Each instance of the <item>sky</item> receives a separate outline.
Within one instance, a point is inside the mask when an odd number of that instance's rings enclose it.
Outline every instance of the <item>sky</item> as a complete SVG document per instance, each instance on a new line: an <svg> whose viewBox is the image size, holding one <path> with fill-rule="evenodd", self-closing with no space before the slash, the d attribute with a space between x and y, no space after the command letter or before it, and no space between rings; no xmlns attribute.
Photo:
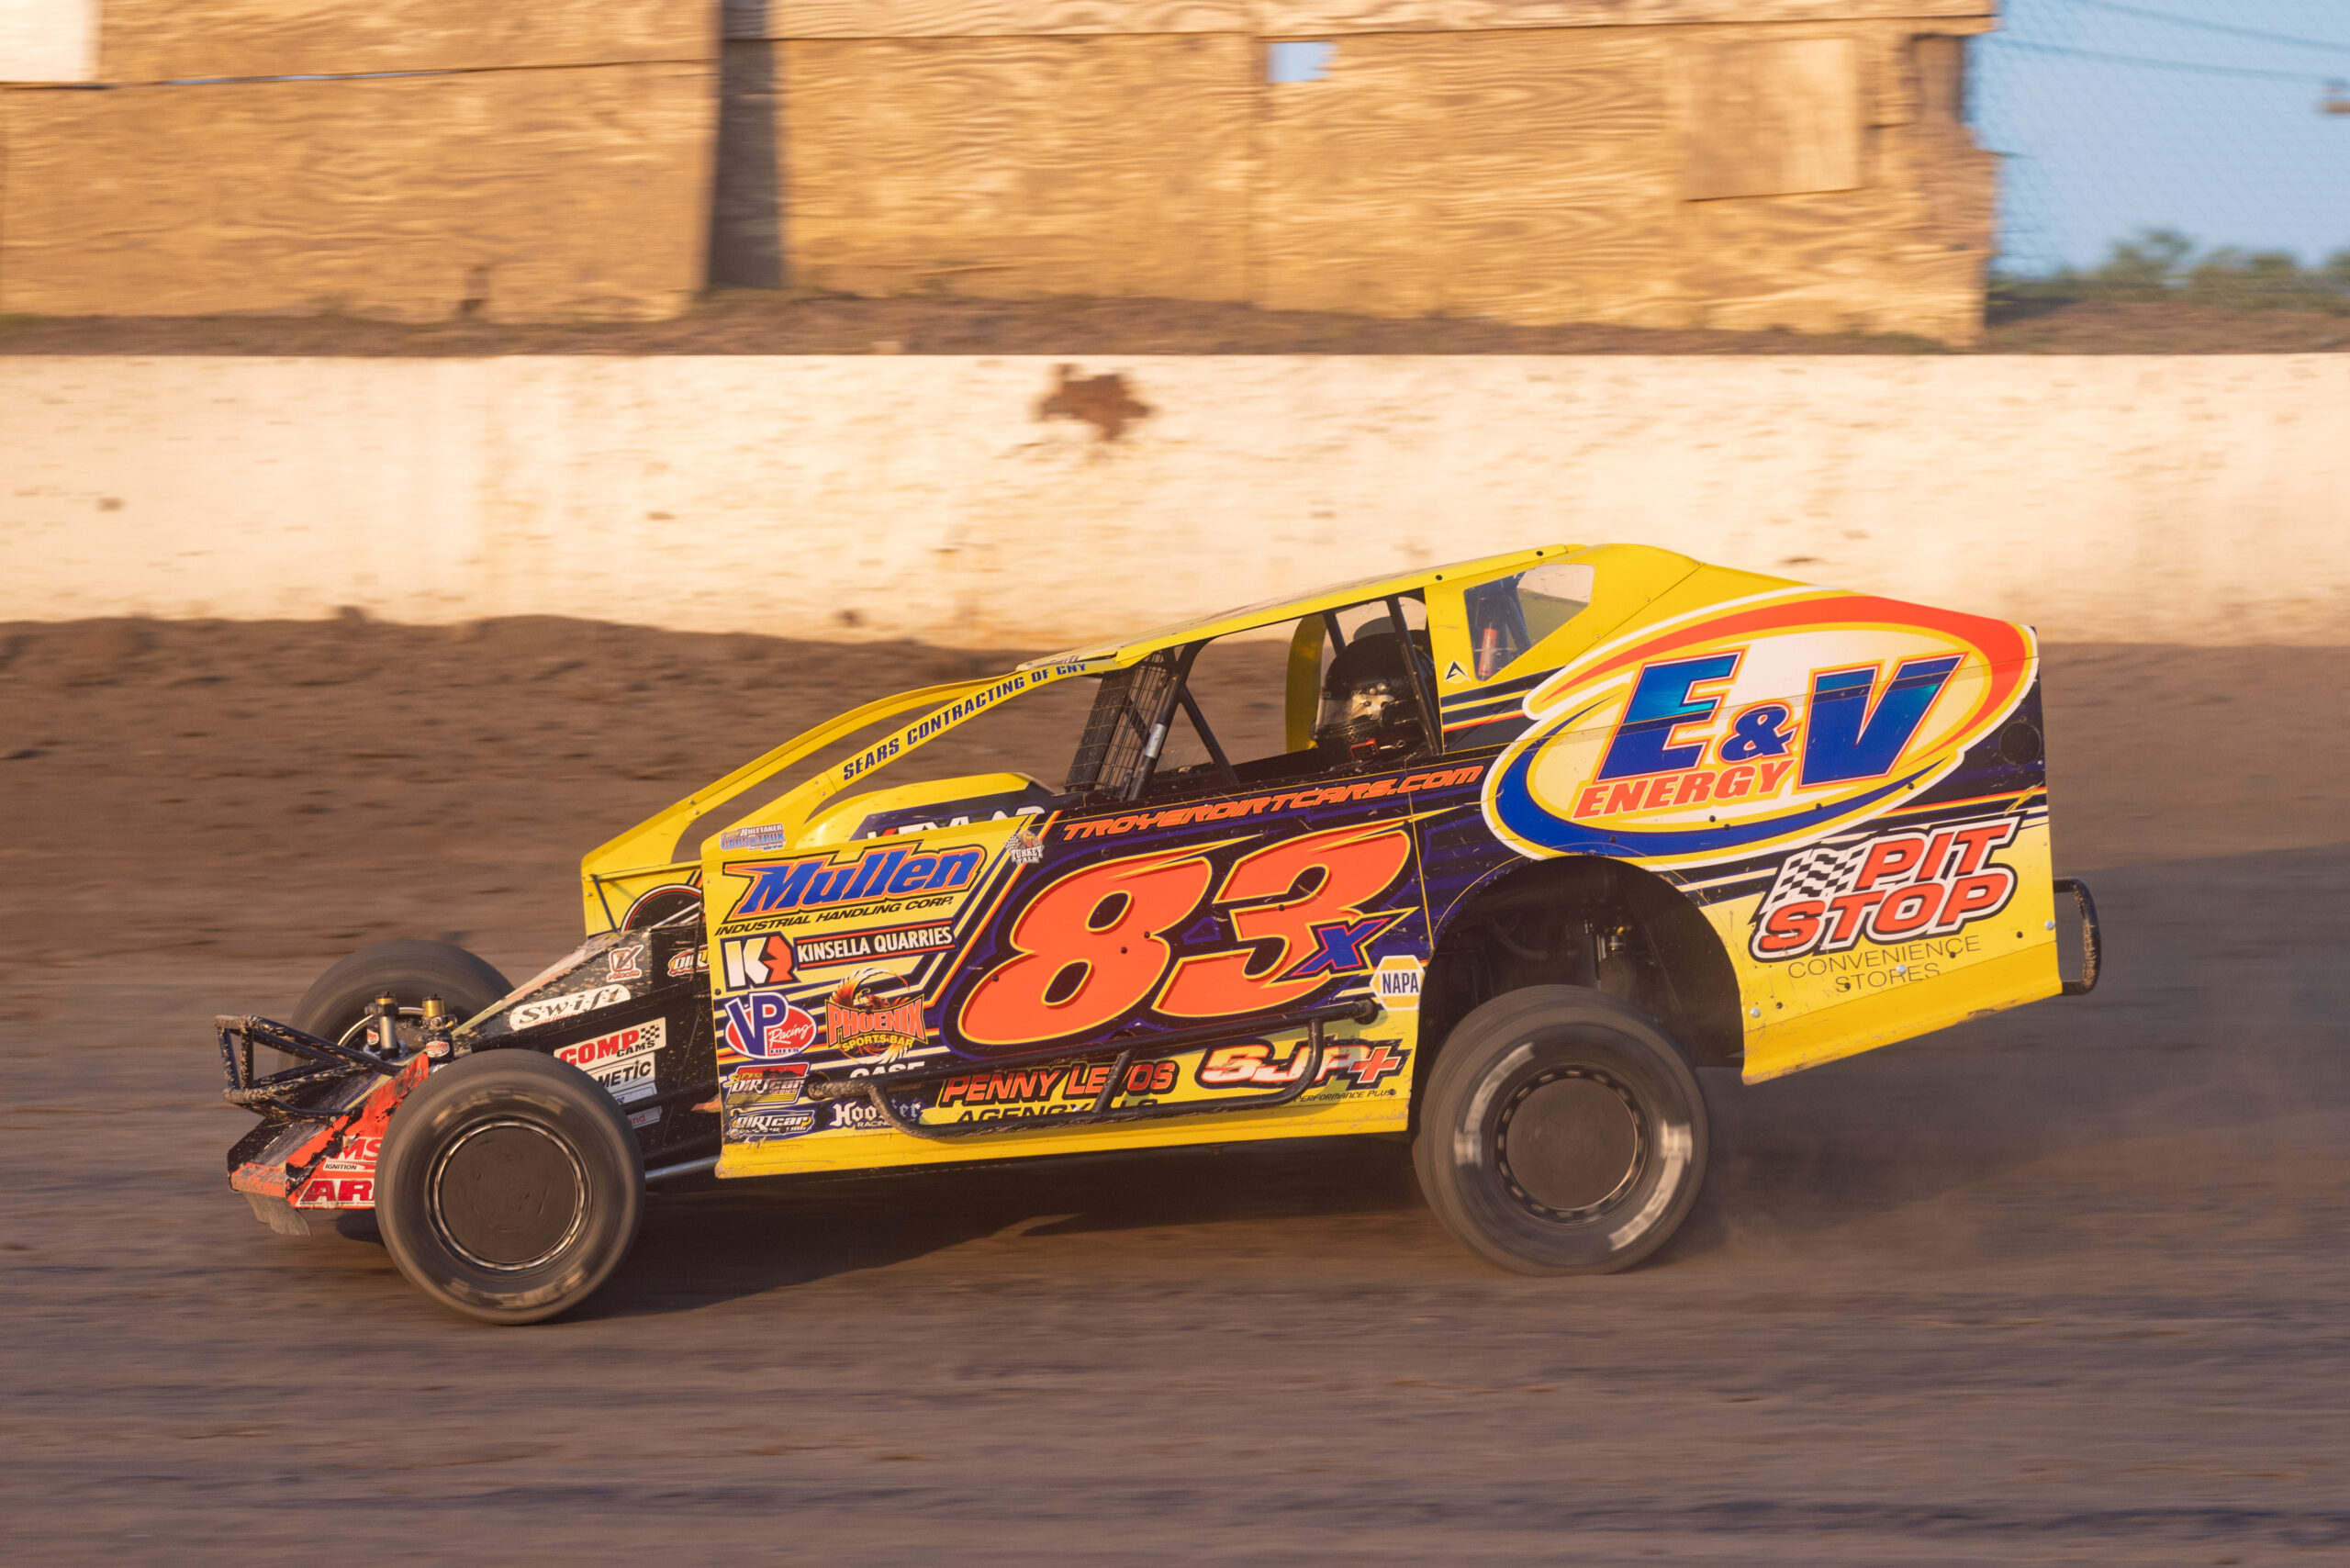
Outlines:
<svg viewBox="0 0 2350 1568"><path fill-rule="evenodd" d="M2309 263L2350 248L2350 117L2317 111L2330 77L2350 96L2350 0L2002 0L2001 30L1974 44L1971 112L1980 143L2003 155L2002 267L2030 274L2101 261L2112 241L2151 226L2177 229L2205 245L2289 251ZM2274 33L2308 42L2242 37L2218 28Z"/></svg>

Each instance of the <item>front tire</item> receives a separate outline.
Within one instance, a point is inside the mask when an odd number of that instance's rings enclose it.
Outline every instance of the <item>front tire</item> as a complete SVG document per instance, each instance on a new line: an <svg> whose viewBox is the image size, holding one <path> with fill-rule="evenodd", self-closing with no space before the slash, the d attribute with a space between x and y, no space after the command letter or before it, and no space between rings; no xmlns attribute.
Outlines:
<svg viewBox="0 0 2350 1568"><path fill-rule="evenodd" d="M442 1305L479 1321L525 1325L559 1315L594 1294L626 1256L637 1234L643 1205L643 1174L635 1139L609 1093L577 1069L532 1051L498 1050L469 1057L434 1073L396 1109L387 1126L376 1171L375 1211L386 1249L409 1282Z"/></svg>
<svg viewBox="0 0 2350 1568"><path fill-rule="evenodd" d="M1537 1275L1611 1272L1634 1264L1662 1246L1687 1215L1704 1178L1708 1143L1707 1118L1697 1083L1671 1036L1645 1014L1616 999L1584 988L1539 985L1507 992L1474 1009L1453 1029L1438 1057L1423 1107L1413 1154L1421 1186L1441 1224L1467 1249L1506 1271Z"/></svg>
<svg viewBox="0 0 2350 1568"><path fill-rule="evenodd" d="M425 997L437 994L447 1003L453 1022L467 1020L509 992L511 984L488 962L453 944L416 939L401 939L376 944L348 956L325 971L298 1002L292 1022L304 1032L349 1044L366 1023L376 997L389 993L398 1001L402 1020L420 1019Z"/></svg>

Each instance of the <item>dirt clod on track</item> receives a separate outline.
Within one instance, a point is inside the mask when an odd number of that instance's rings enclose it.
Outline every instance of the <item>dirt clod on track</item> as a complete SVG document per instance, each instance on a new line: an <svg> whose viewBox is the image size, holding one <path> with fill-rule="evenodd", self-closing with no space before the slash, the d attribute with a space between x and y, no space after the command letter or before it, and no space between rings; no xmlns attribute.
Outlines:
<svg viewBox="0 0 2350 1568"><path fill-rule="evenodd" d="M2106 914L2109 979L2091 999L2049 1002L1752 1090L1711 1078L1718 1164L1695 1218L1651 1264L1611 1279L1546 1282L1489 1271L1438 1234L1395 1143L1340 1140L818 1183L737 1183L654 1201L634 1258L582 1312L538 1329L488 1329L441 1316L363 1235L274 1236L224 1187L219 1157L246 1120L218 1103L211 1014L285 1011L333 957L389 935L453 935L515 974L576 939L575 868L584 849L802 726L868 697L1002 666L1014 655L697 636L544 619L416 629L351 621L294 624L99 622L0 627L0 1513L12 1562L608 1561L1886 1563L2342 1562L2350 1549L2350 650L2054 647L2046 672L2058 870L2089 876ZM957 765L1053 771L1057 734L972 739Z"/></svg>

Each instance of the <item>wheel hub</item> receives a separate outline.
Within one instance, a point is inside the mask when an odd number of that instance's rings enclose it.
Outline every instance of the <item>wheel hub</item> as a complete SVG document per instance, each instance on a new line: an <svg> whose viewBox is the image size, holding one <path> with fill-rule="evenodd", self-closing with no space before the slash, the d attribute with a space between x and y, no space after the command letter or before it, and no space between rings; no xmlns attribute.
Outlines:
<svg viewBox="0 0 2350 1568"><path fill-rule="evenodd" d="M433 1165L428 1186L432 1224L448 1248L479 1268L516 1272L539 1266L561 1252L577 1235L586 1216L587 1178L576 1152L549 1128L527 1120L501 1119L469 1126L445 1148Z"/></svg>
<svg viewBox="0 0 2350 1568"><path fill-rule="evenodd" d="M1514 1199L1539 1215L1560 1221L1585 1221L1605 1211L1638 1181L1648 1157L1645 1120L1629 1092L1605 1075L1586 1067L1548 1068L1519 1085L1502 1108L1496 1139L1499 1170Z"/></svg>

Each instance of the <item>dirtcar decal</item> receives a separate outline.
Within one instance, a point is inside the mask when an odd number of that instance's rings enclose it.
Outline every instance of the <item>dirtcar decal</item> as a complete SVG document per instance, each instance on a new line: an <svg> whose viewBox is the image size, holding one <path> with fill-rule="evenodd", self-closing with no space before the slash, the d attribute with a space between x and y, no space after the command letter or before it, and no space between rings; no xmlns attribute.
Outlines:
<svg viewBox="0 0 2350 1568"><path fill-rule="evenodd" d="M2037 652L2026 628L1874 597L1786 589L1708 610L1602 647L1543 682L1525 702L1534 724L1503 753L1485 786L1485 816L1496 835L1527 857L1593 852L1673 868L1738 859L1817 842L1934 785L2006 720L2032 686Z"/></svg>
<svg viewBox="0 0 2350 1568"><path fill-rule="evenodd" d="M1393 778L1342 782L1235 801L1220 801L1069 823L1062 830L1063 839L1102 837L1147 829L1210 823L1344 802L1370 801L1472 783L1483 775L1486 764L1479 763Z"/></svg>
<svg viewBox="0 0 2350 1568"><path fill-rule="evenodd" d="M674 954L667 962L666 972L672 978L683 977L707 970L707 953L699 946Z"/></svg>
<svg viewBox="0 0 2350 1568"><path fill-rule="evenodd" d="M2009 866L1988 863L1991 852L2014 841L2020 824L2010 817L1969 825L1878 835L1843 847L1816 847L1788 857L1756 911L1748 951L1766 962L1848 950L1863 938L1887 945L1927 936L1945 936L2006 908L2018 888L2018 873Z"/></svg>
<svg viewBox="0 0 2350 1568"><path fill-rule="evenodd" d="M850 1058L889 1060L922 1043L925 1033L921 997L898 993L899 978L883 969L868 968L842 981L832 992L826 1005L825 1041L830 1049Z"/></svg>
<svg viewBox="0 0 2350 1568"><path fill-rule="evenodd" d="M805 1062L747 1067L727 1073L722 1081L722 1089L730 1103L739 1099L746 1105L789 1105L800 1102L810 1069Z"/></svg>
<svg viewBox="0 0 2350 1568"><path fill-rule="evenodd" d="M519 1032L550 1021L576 1016L622 1003L630 999L631 991L625 985L604 985L594 989L519 1004L509 1010L507 1015L510 1027Z"/></svg>
<svg viewBox="0 0 2350 1568"><path fill-rule="evenodd" d="M985 857L985 851L975 846L926 854L908 846L863 848L845 860L833 853L769 862L728 862L722 867L727 875L751 879L748 886L739 894L728 920L861 902L889 902L962 889L969 883Z"/></svg>
<svg viewBox="0 0 2350 1568"><path fill-rule="evenodd" d="M816 1039L817 1025L814 1018L780 991L766 991L725 999L721 1006L724 1048L737 1056L757 1060L787 1058L803 1053Z"/></svg>
<svg viewBox="0 0 2350 1568"><path fill-rule="evenodd" d="M817 1117L815 1106L798 1106L783 1109L755 1109L738 1112L730 1111L727 1116L725 1137L728 1142L762 1142L800 1137L814 1130Z"/></svg>

